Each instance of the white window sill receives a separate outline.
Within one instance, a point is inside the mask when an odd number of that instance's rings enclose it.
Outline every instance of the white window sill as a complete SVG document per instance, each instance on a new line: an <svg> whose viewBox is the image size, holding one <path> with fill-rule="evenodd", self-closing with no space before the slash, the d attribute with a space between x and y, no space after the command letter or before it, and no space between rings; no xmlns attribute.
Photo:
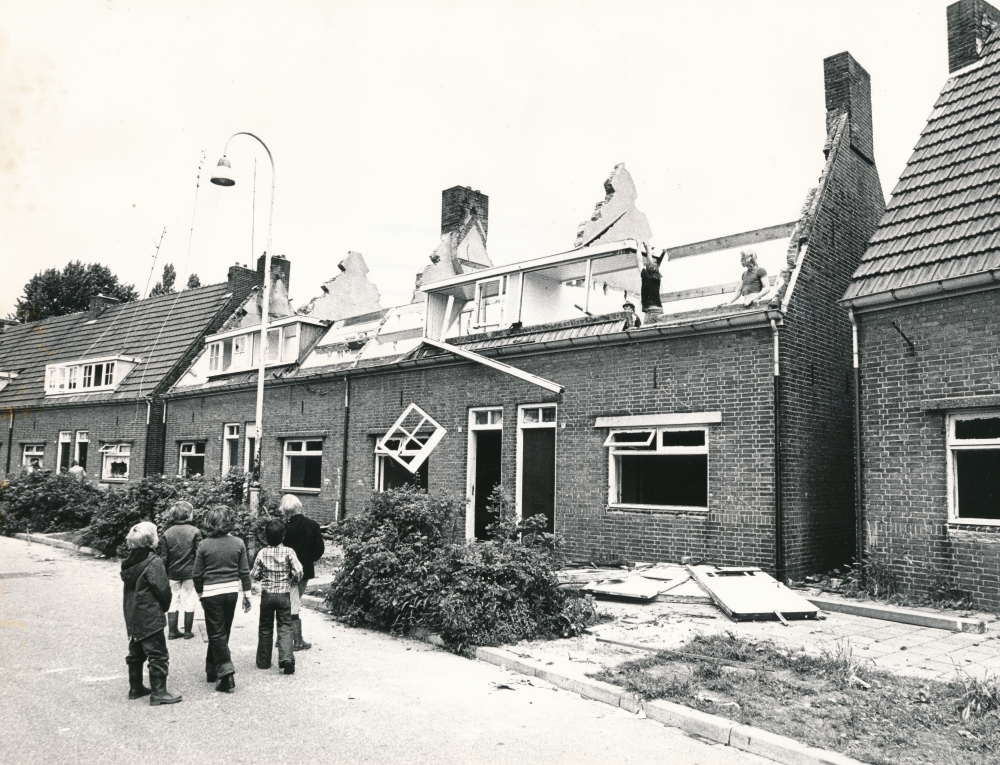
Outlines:
<svg viewBox="0 0 1000 765"><path fill-rule="evenodd" d="M951 518L949 521L949 527L953 528L958 527L966 527L968 526L979 527L985 530L1000 530L1000 520L974 519L969 519Z"/></svg>
<svg viewBox="0 0 1000 765"><path fill-rule="evenodd" d="M282 491L290 493L303 494L320 494L322 490L321 488L304 488L283 486Z"/></svg>
<svg viewBox="0 0 1000 765"><path fill-rule="evenodd" d="M97 479L103 483L125 483L129 481L128 476L123 478L103 478Z"/></svg>
<svg viewBox="0 0 1000 765"><path fill-rule="evenodd" d="M708 507L684 506L661 506L634 504L611 504L606 507L606 512L622 512L626 513L630 512L643 513L661 513L680 514L684 513L699 514L707 514Z"/></svg>

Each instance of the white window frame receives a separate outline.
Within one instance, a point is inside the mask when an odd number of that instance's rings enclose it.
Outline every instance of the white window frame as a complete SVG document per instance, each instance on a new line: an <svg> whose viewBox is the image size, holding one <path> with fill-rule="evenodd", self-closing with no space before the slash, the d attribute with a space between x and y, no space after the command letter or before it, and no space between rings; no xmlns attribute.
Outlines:
<svg viewBox="0 0 1000 765"><path fill-rule="evenodd" d="M40 468L44 467L45 443L35 443L33 444L24 444L22 450L22 467L26 467L30 466L31 459L38 458Z"/></svg>
<svg viewBox="0 0 1000 765"><path fill-rule="evenodd" d="M375 483L376 491L380 493L386 491L385 484L385 470L387 465L395 461L393 458L385 454L375 452ZM425 460L414 474L414 476L426 467L429 471L429 462Z"/></svg>
<svg viewBox="0 0 1000 765"><path fill-rule="evenodd" d="M279 355L282 363L290 363L297 361L299 352L301 333L299 324L295 323L281 326L280 350Z"/></svg>
<svg viewBox="0 0 1000 765"><path fill-rule="evenodd" d="M608 491L608 507L613 508L630 508L656 510L695 512L708 512L711 493L708 483L710 452L710 432L706 425L682 425L620 428L611 429L603 445L608 451L609 468ZM706 455L706 484L708 488L705 506L691 505L655 505L619 502L620 483L616 458L625 455L686 455ZM697 446L662 446L662 434L668 432L686 432L688 431L700 431L704 433L704 444ZM652 438L632 443L617 441L614 436L623 433L652 433Z"/></svg>
<svg viewBox="0 0 1000 765"><path fill-rule="evenodd" d="M507 313L507 302L509 282L507 274L476 281L471 321L471 329L483 329L489 327L504 327L504 320ZM495 301L499 311L498 321L486 321L486 315L488 305L487 301ZM498 295L487 297L483 295L484 287L494 283L498 283Z"/></svg>
<svg viewBox="0 0 1000 765"><path fill-rule="evenodd" d="M204 467L200 473L192 473L192 475L205 475L207 464L207 445L205 441L188 441L179 443L178 452L178 477L187 477L186 460L191 457L202 458Z"/></svg>
<svg viewBox="0 0 1000 765"><path fill-rule="evenodd" d="M222 475L226 475L232 468L237 467L239 463L238 456L241 433L241 427L239 423L228 423L224 425L222 442L223 443L221 469ZM236 461L230 461L230 446L234 441L236 445Z"/></svg>
<svg viewBox="0 0 1000 765"><path fill-rule="evenodd" d="M527 404L518 406L517 419L516 474L516 496L515 500L517 519L522 518L523 458L523 433L524 429L545 428L556 428L558 421L558 404ZM526 412L538 409L538 422L533 422L526 421ZM556 438L556 457L554 481L557 481L558 471L558 438ZM542 410L549 410L553 411L552 420L546 420Z"/></svg>
<svg viewBox="0 0 1000 765"><path fill-rule="evenodd" d="M256 422L246 422L244 429L244 473L251 473L253 469L253 460L255 456L256 446L257 429ZM253 445L250 444L253 440Z"/></svg>
<svg viewBox="0 0 1000 765"><path fill-rule="evenodd" d="M130 467L131 445L127 443L107 443L101 446L99 450L101 457L101 481L106 482L125 482L129 480L130 474ZM115 461L120 462L124 461L126 468L126 472L124 476L112 476L110 472L110 463Z"/></svg>
<svg viewBox="0 0 1000 765"><path fill-rule="evenodd" d="M956 423L960 421L1000 417L1000 409L983 409L979 410L948 413L945 419L946 427L946 448L948 511L949 523L953 524L987 526L1000 526L1000 520L959 517L957 467L954 457L956 452L970 450L1000 450L1000 439L957 439L955 435Z"/></svg>
<svg viewBox="0 0 1000 765"><path fill-rule="evenodd" d="M282 489L301 493L319 493L322 489L322 461L324 450L324 439L313 437L286 438L283 445L283 456ZM315 487L295 486L291 485L292 465L292 459L298 457L320 457L320 486ZM308 448L310 444L318 444L320 448ZM291 447L296 444L300 445L299 450Z"/></svg>
<svg viewBox="0 0 1000 765"><path fill-rule="evenodd" d="M223 351L223 343L218 342L208 345L208 366L209 372L221 371Z"/></svg>
<svg viewBox="0 0 1000 765"><path fill-rule="evenodd" d="M498 407L477 407L469 409L468 420L467 467L467 487L466 538L470 540L475 537L475 479L477 468L477 446L476 433L486 431L503 430L503 406ZM477 423L477 414L486 414L487 423Z"/></svg>
<svg viewBox="0 0 1000 765"><path fill-rule="evenodd" d="M45 394L49 396L108 391L114 390L119 383L142 359L123 356L115 356L82 360L73 362L46 365L45 386ZM95 375L95 369L100 364L101 372L99 377Z"/></svg>
<svg viewBox="0 0 1000 765"><path fill-rule="evenodd" d="M412 473L416 473L420 466L427 458L448 431L415 403L411 403L387 432L376 444L375 453L386 455L394 459ZM412 448L412 444L420 442L414 437L426 424L434 427L432 433L419 448ZM402 426L411 413L415 413L421 418L417 426L409 431ZM398 446L391 445L398 442Z"/></svg>
<svg viewBox="0 0 1000 765"><path fill-rule="evenodd" d="M80 443L89 443L89 431L85 430L76 431L75 437L74 454L74 458L79 464L80 460ZM89 446L88 448L88 457L89 455Z"/></svg>
<svg viewBox="0 0 1000 765"><path fill-rule="evenodd" d="M69 459L66 468L67 472L72 463L72 453L70 446L73 440L73 431L60 431L58 436L57 459L57 463L55 468L58 473L61 469L63 445L65 444Z"/></svg>
<svg viewBox="0 0 1000 765"><path fill-rule="evenodd" d="M248 353L247 344L252 336L244 334L236 336L232 338L232 352L230 369L239 370L246 369L249 365L250 353ZM239 350L236 348L239 344Z"/></svg>

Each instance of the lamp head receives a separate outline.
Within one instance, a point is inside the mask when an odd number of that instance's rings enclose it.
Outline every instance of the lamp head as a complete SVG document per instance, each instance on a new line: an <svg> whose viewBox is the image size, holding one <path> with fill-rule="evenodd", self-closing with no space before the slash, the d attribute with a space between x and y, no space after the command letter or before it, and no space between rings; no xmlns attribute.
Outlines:
<svg viewBox="0 0 1000 765"><path fill-rule="evenodd" d="M229 161L224 155L218 162L217 166L211 177L211 183L226 187L235 185L235 181L232 176L231 166Z"/></svg>

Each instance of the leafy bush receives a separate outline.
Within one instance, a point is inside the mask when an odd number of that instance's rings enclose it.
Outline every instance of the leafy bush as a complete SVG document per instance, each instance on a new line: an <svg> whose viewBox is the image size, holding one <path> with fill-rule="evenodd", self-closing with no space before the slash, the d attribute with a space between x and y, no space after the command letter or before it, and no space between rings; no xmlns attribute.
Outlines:
<svg viewBox="0 0 1000 765"><path fill-rule="evenodd" d="M499 486L491 497L491 510L500 520L489 528L490 540L463 544L449 544L447 531L457 518L456 504L408 487L374 495L365 512L342 523L336 532L343 546L344 563L326 598L332 610L353 625L366 621L403 633L418 625L439 632L447 645L456 652L467 653L477 645L494 645L527 639L573 635L597 619L592 600L559 588L553 569L556 538L544 532L545 520L541 515L518 523L509 500Z"/></svg>
<svg viewBox="0 0 1000 765"><path fill-rule="evenodd" d="M15 475L0 483L0 532L8 535L27 531L45 533L81 529L89 524L104 494L92 484L69 475L55 473L46 469Z"/></svg>
<svg viewBox="0 0 1000 765"><path fill-rule="evenodd" d="M84 537L84 542L108 555L125 553L125 537L133 525L142 521L155 521L161 534L171 524L170 507L175 501L186 500L195 507L194 524L198 524L207 509L215 505L225 505L232 509L234 524L233 534L243 539L252 555L258 547L257 539L263 520L251 514L248 506L243 503L245 487L243 474L236 470L218 478L195 476L190 478L155 476L112 489L107 492ZM261 498L265 511L274 512L279 500L262 491Z"/></svg>

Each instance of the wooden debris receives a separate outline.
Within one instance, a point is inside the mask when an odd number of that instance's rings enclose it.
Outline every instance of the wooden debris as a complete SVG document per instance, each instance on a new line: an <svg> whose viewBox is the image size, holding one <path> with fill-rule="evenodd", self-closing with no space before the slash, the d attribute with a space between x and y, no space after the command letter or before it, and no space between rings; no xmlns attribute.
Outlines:
<svg viewBox="0 0 1000 765"><path fill-rule="evenodd" d="M730 618L736 621L755 621L779 619L783 622L790 619L814 619L818 617L819 609L764 572L754 568L728 568L703 565L686 567L692 576Z"/></svg>

